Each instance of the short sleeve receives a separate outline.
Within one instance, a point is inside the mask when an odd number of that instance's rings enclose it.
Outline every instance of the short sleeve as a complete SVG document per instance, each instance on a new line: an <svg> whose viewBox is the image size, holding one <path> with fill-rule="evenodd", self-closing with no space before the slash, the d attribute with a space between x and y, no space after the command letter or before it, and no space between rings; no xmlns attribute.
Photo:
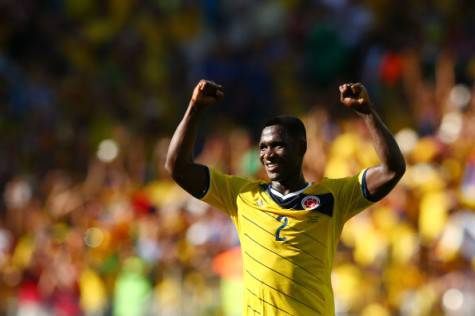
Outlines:
<svg viewBox="0 0 475 316"><path fill-rule="evenodd" d="M367 191L365 182L365 178L366 170L363 170L358 174L354 176L341 179L341 185L338 191L338 195L336 198L342 207L341 210L343 212L342 217L344 222L357 214L374 203L369 199Z"/></svg>
<svg viewBox="0 0 475 316"><path fill-rule="evenodd" d="M201 200L220 210L224 211L233 217L237 214L237 203L236 203L238 195L242 187L250 182L250 180L235 176L223 174L211 168L208 168L209 172L209 184L208 189Z"/></svg>

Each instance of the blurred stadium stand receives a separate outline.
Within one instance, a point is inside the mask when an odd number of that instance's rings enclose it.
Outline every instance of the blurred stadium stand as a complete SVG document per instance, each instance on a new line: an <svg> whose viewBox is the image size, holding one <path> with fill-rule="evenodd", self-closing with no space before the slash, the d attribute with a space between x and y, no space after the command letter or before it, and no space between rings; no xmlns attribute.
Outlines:
<svg viewBox="0 0 475 316"><path fill-rule="evenodd" d="M0 315L162 315L171 316L240 315L240 274L238 240L230 221L221 213L188 196L165 175L163 162L170 136L186 106L193 86L201 78L212 79L225 86L225 101L205 118L198 154L200 160L228 172L255 177L262 176L254 146L260 123L273 114L288 113L303 117L308 129L309 149L304 163L307 180L349 175L377 161L366 131L356 117L338 104L338 83L361 80L368 88L377 108L395 135L408 161L408 170L401 183L388 197L346 224L332 276L338 315L388 316L475 315L475 36L475 2L457 1L246 0L152 0L84 0L8 1L0 2L0 270Z"/></svg>

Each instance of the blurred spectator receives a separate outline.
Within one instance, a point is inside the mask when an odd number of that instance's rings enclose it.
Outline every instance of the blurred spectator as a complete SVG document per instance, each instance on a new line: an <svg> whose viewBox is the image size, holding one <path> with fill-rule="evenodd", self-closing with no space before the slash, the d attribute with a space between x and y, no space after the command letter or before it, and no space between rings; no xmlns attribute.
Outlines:
<svg viewBox="0 0 475 316"><path fill-rule="evenodd" d="M8 1L0 5L0 260L0 313L11 315L237 315L232 303L239 291L238 258L234 257L238 240L230 221L221 213L190 197L165 176L163 161L170 134L185 107L193 84L202 77L224 84L226 99L206 123L209 137L196 148L200 160L230 172L252 177L262 177L254 139L266 117L283 112L301 116L308 127L308 151L304 164L305 175L311 181L348 175L375 162L375 155L360 122L337 104L337 84L351 79L365 81L376 105L394 132L409 164L401 184L387 198L351 221L344 230L332 278L338 315L475 315L475 234L473 230L475 203L475 37L475 4L469 1L451 2L311 1L181 1L50 1Z"/></svg>

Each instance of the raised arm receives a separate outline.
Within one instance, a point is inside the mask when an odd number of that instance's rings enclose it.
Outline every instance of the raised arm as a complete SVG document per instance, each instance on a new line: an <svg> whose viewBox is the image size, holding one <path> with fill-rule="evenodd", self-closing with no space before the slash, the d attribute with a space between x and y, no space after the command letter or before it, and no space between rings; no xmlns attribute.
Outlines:
<svg viewBox="0 0 475 316"><path fill-rule="evenodd" d="M216 105L224 96L223 87L211 81L201 80L194 89L189 105L171 140L168 150L165 167L175 181L184 189L195 197L201 197L206 191L208 184L208 172L205 166L194 163L192 152L196 136L199 117L206 107Z"/></svg>
<svg viewBox="0 0 475 316"><path fill-rule="evenodd" d="M365 177L367 189L371 200L379 200L389 193L403 175L406 167L404 158L393 136L374 109L368 95L366 88L360 83L350 83L339 86L341 103L355 111L364 121L369 131L376 151L382 164L368 169Z"/></svg>

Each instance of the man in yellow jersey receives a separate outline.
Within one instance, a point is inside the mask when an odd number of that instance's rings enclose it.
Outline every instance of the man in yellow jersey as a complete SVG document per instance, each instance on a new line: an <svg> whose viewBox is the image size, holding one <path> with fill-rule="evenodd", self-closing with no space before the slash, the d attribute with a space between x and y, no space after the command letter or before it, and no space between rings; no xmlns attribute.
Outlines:
<svg viewBox="0 0 475 316"><path fill-rule="evenodd" d="M352 109L362 118L369 130L381 164L367 169L352 177L337 179L325 179L319 183L307 183L302 172L302 163L307 144L304 124L299 119L288 116L275 117L264 124L259 143L261 160L270 182L250 180L236 176L225 175L211 168L193 162L192 152L199 116L206 107L214 105L224 97L223 87L213 82L202 79L194 89L189 106L171 141L165 166L176 182L192 195L229 214L238 231L243 259L244 289L243 315L334 315L334 302L330 276L335 253L344 222L374 202L388 194L405 172L404 159L393 137L373 108L365 88L359 83L339 86L341 103Z"/></svg>

